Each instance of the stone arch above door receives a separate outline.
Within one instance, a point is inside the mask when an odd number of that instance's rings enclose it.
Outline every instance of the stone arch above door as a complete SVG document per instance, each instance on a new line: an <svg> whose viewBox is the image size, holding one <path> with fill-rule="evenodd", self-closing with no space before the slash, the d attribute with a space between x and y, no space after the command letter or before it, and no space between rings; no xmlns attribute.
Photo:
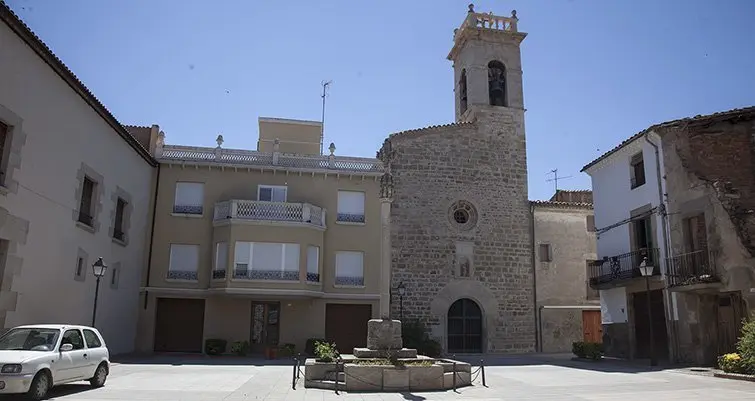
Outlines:
<svg viewBox="0 0 755 401"><path fill-rule="evenodd" d="M448 328L447 315L450 308L453 303L460 299L469 299L475 302L481 310L483 319L482 324L482 352L486 352L490 349L489 342L490 338L489 333L489 328L498 326L498 302L490 289L480 282L472 280L459 280L450 282L437 294L430 304L431 314L441 323L437 326L433 327L432 333L433 337L441 343L444 350L447 350L447 332Z"/></svg>

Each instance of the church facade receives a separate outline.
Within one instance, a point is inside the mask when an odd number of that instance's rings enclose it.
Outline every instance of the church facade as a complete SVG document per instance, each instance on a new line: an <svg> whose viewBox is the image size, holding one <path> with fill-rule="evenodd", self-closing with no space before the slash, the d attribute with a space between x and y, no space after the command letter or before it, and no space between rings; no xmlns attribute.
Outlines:
<svg viewBox="0 0 755 401"><path fill-rule="evenodd" d="M461 27L454 31L454 45L447 58L453 62L455 82L455 123L405 131L390 135L378 153L385 166L391 187L390 219L392 316L424 322L446 353L498 353L535 351L536 321L534 302L532 223L528 198L525 129L520 46L527 34L518 31L516 11L509 17L477 13L472 5ZM401 303L395 289L403 287Z"/></svg>

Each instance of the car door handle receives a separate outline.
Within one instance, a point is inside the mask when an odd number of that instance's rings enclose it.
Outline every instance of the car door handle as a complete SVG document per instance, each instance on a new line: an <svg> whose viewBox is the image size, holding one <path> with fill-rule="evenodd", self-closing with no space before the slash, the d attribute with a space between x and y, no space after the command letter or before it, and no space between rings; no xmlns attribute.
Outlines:
<svg viewBox="0 0 755 401"><path fill-rule="evenodd" d="M88 355L87 354L83 354L84 359L85 358L88 358Z"/></svg>

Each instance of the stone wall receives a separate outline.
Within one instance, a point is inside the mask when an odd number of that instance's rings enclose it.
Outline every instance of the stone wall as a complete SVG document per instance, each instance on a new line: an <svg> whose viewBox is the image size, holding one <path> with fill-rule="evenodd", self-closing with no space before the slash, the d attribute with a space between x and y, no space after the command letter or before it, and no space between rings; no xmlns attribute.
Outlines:
<svg viewBox="0 0 755 401"><path fill-rule="evenodd" d="M473 299L483 312L483 350L487 352L516 352L533 351L535 343L535 322L532 263L531 222L527 190L526 152L522 110L497 107L473 106L475 110L470 122L394 134L386 140L378 156L388 165L393 178L394 194L391 216L392 264L392 289L402 282L407 288L403 303L404 319L421 319L429 325L433 336L446 348L446 316L452 303L463 298ZM455 206L466 210L470 220L465 224L455 223L453 213ZM392 308L394 318L400 314L398 299L394 294Z"/></svg>

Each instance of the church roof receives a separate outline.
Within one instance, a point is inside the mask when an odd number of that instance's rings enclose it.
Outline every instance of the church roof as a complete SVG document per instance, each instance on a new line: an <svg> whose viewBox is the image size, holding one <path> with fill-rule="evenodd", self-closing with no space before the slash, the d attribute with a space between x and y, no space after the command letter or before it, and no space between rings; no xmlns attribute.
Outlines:
<svg viewBox="0 0 755 401"><path fill-rule="evenodd" d="M428 133L439 129L443 129L451 127L464 126L473 125L473 122L461 121L463 122L457 122L445 124L438 125L434 125L416 129L412 129L393 133L389 135L388 139L399 137L406 137L415 134Z"/></svg>
<svg viewBox="0 0 755 401"><path fill-rule="evenodd" d="M571 202L555 201L533 200L529 203L533 206L538 207L549 207L565 209L593 209L593 204L585 202Z"/></svg>
<svg viewBox="0 0 755 401"><path fill-rule="evenodd" d="M693 117L688 117L669 121L653 125L639 132L627 139L623 141L618 145L583 167L579 172L582 172L595 165L620 149L649 132L662 128L667 128L693 123L704 123L708 124L742 117L751 117L755 116L755 105L750 107L740 108L704 115L697 115Z"/></svg>

